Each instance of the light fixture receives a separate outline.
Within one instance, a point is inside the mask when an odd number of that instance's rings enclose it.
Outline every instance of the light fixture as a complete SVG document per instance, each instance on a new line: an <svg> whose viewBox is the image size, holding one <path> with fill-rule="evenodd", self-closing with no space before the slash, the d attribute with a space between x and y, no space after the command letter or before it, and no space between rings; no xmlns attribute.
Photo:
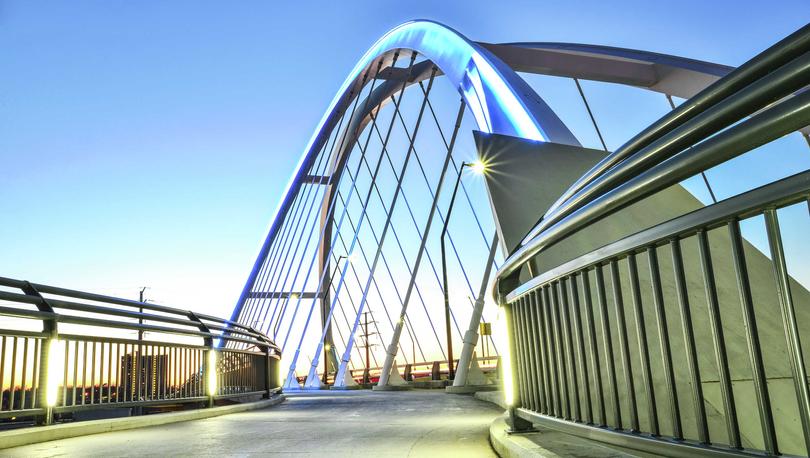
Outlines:
<svg viewBox="0 0 810 458"><path fill-rule="evenodd" d="M299 294L297 293L291 293L289 296L289 298L293 300L297 300L299 298Z"/></svg>
<svg viewBox="0 0 810 458"><path fill-rule="evenodd" d="M216 369L217 355L215 350L211 349L208 352L208 363L207 386L208 396L214 396L217 391L217 376Z"/></svg>
<svg viewBox="0 0 810 458"><path fill-rule="evenodd" d="M48 407L52 407L57 404L59 391L60 377L64 370L64 360L63 356L65 352L64 349L65 342L57 339L51 339L48 346L47 373L47 381L46 402Z"/></svg>
<svg viewBox="0 0 810 458"><path fill-rule="evenodd" d="M502 350L501 359L502 369L501 373L503 386L504 400L507 406L511 407L514 403L514 388L512 376L511 359L511 355L509 341L509 331L506 316L506 311L502 306L497 314L495 323L498 342L498 348Z"/></svg>
<svg viewBox="0 0 810 458"><path fill-rule="evenodd" d="M470 167L474 173L478 175L482 175L486 173L488 170L487 164L483 161L479 159L470 164Z"/></svg>

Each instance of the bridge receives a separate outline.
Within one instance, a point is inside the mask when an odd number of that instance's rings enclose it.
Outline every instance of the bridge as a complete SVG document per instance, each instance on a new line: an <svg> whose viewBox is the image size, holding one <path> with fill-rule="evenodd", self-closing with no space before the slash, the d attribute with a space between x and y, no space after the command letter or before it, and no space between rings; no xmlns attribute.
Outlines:
<svg viewBox="0 0 810 458"><path fill-rule="evenodd" d="M747 455L808 455L810 451L810 396L806 367L810 298L804 247L810 214L810 170L779 165L807 153L810 137L810 26L805 26L737 68L654 52L572 43L481 43L435 21L410 21L391 30L370 47L343 82L301 156L229 320L194 312L0 277L0 314L12 321L0 331L1 425L19 428L5 434L9 455L64 453L141 453L158 438L176 453L236 453L286 453L324 450L303 445L315 427L338 456L365 445L373 453L397 455L456 454L491 456L488 439L502 456L528 450L565 454ZM668 112L611 152L582 81L623 86L660 97ZM538 75L572 82L600 147L587 148L532 81ZM119 416L109 428L145 427L154 418L196 419L207 412L231 415L162 427L68 439L97 418ZM796 137L802 147L778 157L782 139ZM272 430L277 444L252 444L249 438ZM747 161L768 159L775 170L760 174ZM195 446L171 441L180 436L209 437ZM61 431L45 438L62 440L37 444L36 431ZM732 192L718 193L718 184L737 183Z"/></svg>

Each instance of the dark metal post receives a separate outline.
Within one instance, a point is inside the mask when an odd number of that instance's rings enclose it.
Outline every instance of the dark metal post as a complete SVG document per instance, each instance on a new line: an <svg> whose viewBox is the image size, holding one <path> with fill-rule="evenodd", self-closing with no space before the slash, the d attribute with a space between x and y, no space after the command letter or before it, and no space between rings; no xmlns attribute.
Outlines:
<svg viewBox="0 0 810 458"><path fill-rule="evenodd" d="M142 287L139 293L139 302L143 303L144 301L144 292L147 287ZM139 328L138 333L138 340L141 341L143 340L143 330ZM139 325L143 325L143 319L141 315L138 320ZM139 309L139 313L143 314L144 310L141 306ZM139 346L139 350L140 352L140 348Z"/></svg>
<svg viewBox="0 0 810 458"><path fill-rule="evenodd" d="M453 358L450 309L448 287L445 242L445 238L458 189L460 184L464 168L471 165L463 161L459 168L457 178L446 215L444 219L444 225L440 237L443 283L442 284L444 299L447 345L448 365L448 380L454 380L454 375Z"/></svg>
<svg viewBox="0 0 810 458"><path fill-rule="evenodd" d="M271 357L270 348L268 345L265 349L265 391L264 398L270 398L273 380L272 381Z"/></svg>
<svg viewBox="0 0 810 458"><path fill-rule="evenodd" d="M364 318L364 324L365 346L365 361L366 371L369 371L370 367L370 348L368 326L368 312L363 312Z"/></svg>
<svg viewBox="0 0 810 458"><path fill-rule="evenodd" d="M322 380L324 384L327 384L329 355L328 354L331 350L331 341L327 342L331 336L327 334L323 341L324 354L324 363ZM324 297L328 296L334 276L334 272L329 278L328 282L322 293ZM347 255L340 255L335 263L336 269L339 269L339 264L342 259L347 259ZM327 327L326 318L326 314L322 313L322 322L323 327Z"/></svg>

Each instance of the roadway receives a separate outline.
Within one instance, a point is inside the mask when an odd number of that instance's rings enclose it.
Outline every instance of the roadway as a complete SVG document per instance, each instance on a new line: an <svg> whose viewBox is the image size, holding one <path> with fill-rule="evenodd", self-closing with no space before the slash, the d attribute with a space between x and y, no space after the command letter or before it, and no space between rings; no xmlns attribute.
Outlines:
<svg viewBox="0 0 810 458"><path fill-rule="evenodd" d="M285 402L274 407L200 420L54 441L0 451L1 457L72 456L251 456L255 455L298 456L383 456L387 457L436 456L496 457L488 442L489 423L503 412L497 406L467 396L446 394L439 390L422 390L391 392L364 391L312 392L288 394Z"/></svg>

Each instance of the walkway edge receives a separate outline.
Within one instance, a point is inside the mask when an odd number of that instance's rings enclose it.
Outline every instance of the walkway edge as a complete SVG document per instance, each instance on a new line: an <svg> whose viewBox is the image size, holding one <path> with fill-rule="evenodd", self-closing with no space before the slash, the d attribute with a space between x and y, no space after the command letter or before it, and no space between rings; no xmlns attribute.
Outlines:
<svg viewBox="0 0 810 458"><path fill-rule="evenodd" d="M284 394L279 394L269 399L233 405L176 412L111 419L93 420L44 426L37 426L8 431L0 432L0 449L4 449L81 436L132 429L207 418L269 407L281 403L285 398Z"/></svg>
<svg viewBox="0 0 810 458"><path fill-rule="evenodd" d="M506 431L507 427L505 415L493 420L489 428L490 445L501 458L518 458L533 457L558 456L558 454L545 449L534 442L526 438L519 435L509 435Z"/></svg>
<svg viewBox="0 0 810 458"><path fill-rule="evenodd" d="M478 391L474 393L474 397L477 399L494 404L500 407L505 410L509 407L505 403L503 392L501 391Z"/></svg>

